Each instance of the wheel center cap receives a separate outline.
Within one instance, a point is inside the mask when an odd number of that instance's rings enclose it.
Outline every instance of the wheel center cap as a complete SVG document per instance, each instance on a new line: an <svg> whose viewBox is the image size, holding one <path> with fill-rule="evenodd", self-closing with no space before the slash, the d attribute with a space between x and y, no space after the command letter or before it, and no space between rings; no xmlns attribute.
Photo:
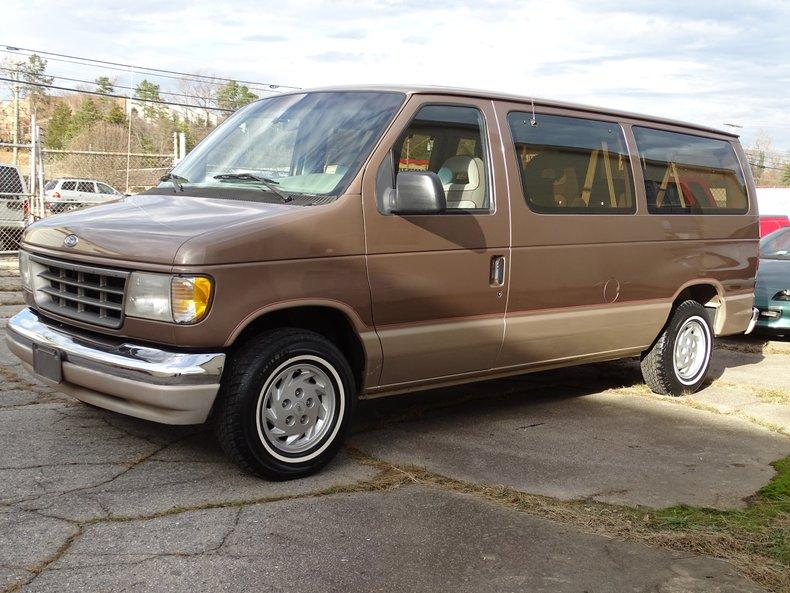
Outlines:
<svg viewBox="0 0 790 593"><path fill-rule="evenodd" d="M295 405L297 412L302 413L304 410L303 404L299 403Z"/></svg>

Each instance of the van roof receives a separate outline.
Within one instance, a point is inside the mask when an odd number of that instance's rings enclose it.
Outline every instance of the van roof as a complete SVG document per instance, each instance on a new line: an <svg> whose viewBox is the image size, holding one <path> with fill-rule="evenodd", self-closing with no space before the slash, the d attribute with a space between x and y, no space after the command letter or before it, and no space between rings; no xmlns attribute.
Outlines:
<svg viewBox="0 0 790 593"><path fill-rule="evenodd" d="M468 97L524 103L529 105L534 101L535 106L566 108L589 113L676 126L709 133L726 136L733 138L739 138L738 134L723 130L688 122L582 104L490 91L472 89L424 85L420 86L400 85L356 85L352 86L338 86L304 89L289 92L283 94L294 94L313 91L369 91L400 92L408 95L427 94Z"/></svg>

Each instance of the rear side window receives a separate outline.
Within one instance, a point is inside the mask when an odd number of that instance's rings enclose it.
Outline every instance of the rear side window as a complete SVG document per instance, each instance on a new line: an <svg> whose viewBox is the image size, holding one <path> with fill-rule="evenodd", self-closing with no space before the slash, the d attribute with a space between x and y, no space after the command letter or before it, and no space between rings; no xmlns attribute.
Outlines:
<svg viewBox="0 0 790 593"><path fill-rule="evenodd" d="M20 179L20 175L16 168L7 166L0 166L0 195L14 194L13 195L24 193L23 192L22 180Z"/></svg>
<svg viewBox="0 0 790 593"><path fill-rule="evenodd" d="M532 125L530 113L512 112L508 118L520 169L524 194L530 208L539 213L562 214L627 214L635 212L634 188L627 148L621 127L616 123L561 116L537 115L537 125Z"/></svg>
<svg viewBox="0 0 790 593"><path fill-rule="evenodd" d="M77 184L77 191L88 193L96 193L94 185L92 182L86 182L82 181Z"/></svg>
<svg viewBox="0 0 790 593"><path fill-rule="evenodd" d="M74 181L63 181L61 189L65 191L74 191L76 188L76 182Z"/></svg>
<svg viewBox="0 0 790 593"><path fill-rule="evenodd" d="M647 128L635 127L633 129L644 175L648 212L658 214L742 214L748 211L747 190L742 170L731 144L727 141Z"/></svg>

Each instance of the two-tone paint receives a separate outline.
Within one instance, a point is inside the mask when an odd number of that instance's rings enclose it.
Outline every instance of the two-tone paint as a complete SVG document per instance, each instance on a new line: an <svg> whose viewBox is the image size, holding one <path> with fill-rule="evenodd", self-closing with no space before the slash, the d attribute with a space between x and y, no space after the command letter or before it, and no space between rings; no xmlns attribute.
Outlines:
<svg viewBox="0 0 790 593"><path fill-rule="evenodd" d="M128 317L119 329L102 329L49 314L55 322L120 341L133 341L187 351L231 352L240 338L257 328L284 322L316 323L343 339L343 350L355 364L363 396L382 395L497 376L639 354L652 343L665 324L676 301L690 297L711 308L717 335L744 332L751 318L757 260L758 221L753 180L745 167L750 206L746 215L649 215L631 126L639 125L721 139L731 143L742 164L747 161L735 135L678 122L535 99L535 112L605 120L622 127L631 158L636 200L635 214L541 214L531 211L524 199L507 114L532 110L530 99L463 90L386 87L405 94L406 101L343 196L327 204L309 207L192 197L160 190L160 195L143 195L38 222L27 231L21 247L33 253L120 269L208 274L216 286L210 313L196 325L179 325ZM379 167L420 107L431 102L477 107L484 116L493 210L460 216L381 214L376 203L376 177ZM505 258L504 283L491 282L492 259ZM79 245L68 249L62 242L70 233L79 236ZM36 309L35 297L27 292L28 305Z"/></svg>

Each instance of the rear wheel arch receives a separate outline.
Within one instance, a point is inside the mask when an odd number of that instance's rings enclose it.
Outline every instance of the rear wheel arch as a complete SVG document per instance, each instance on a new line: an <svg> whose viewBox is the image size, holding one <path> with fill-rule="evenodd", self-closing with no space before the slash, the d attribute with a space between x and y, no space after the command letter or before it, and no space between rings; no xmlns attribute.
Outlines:
<svg viewBox="0 0 790 593"><path fill-rule="evenodd" d="M723 288L719 282L711 279L705 279L685 284L677 291L673 299L667 322L682 303L689 300L697 302L705 308L709 315L710 323L715 333L718 334L724 326L726 315L726 307Z"/></svg>

